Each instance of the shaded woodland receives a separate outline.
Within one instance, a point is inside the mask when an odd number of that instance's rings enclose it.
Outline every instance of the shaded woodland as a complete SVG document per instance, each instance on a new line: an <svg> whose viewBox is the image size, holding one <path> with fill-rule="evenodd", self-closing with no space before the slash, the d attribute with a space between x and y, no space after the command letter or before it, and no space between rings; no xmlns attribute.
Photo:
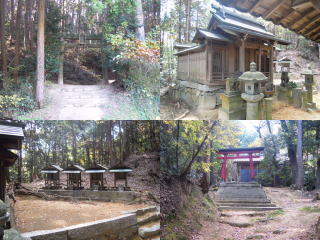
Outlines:
<svg viewBox="0 0 320 240"><path fill-rule="evenodd" d="M160 143L159 134L159 123L156 121L27 121L25 129L25 139L21 153L22 157L17 162L14 168L10 169L10 173L11 181L26 182L30 182L42 176L39 172L45 167L52 164L57 164L64 168L72 164L78 164L84 167L90 167L94 162L109 167L119 163L125 163L128 157L132 154L150 152L158 152Z"/></svg>
<svg viewBox="0 0 320 240"><path fill-rule="evenodd" d="M15 118L22 114L44 106L46 101L46 88L52 83L61 83L63 73L65 81L70 84L96 84L101 83L108 84L110 80L116 80L119 87L127 90L131 95L139 112L144 110L138 106L143 102L148 118L155 118L158 101L157 97L159 89L158 81L159 69L158 63L159 51L158 42L159 38L160 0L145 1L123 0L119 1L103 0L74 0L70 1L62 0L1 0L1 26L1 41L0 106L2 113L2 117ZM148 69L148 75L143 69Z"/></svg>

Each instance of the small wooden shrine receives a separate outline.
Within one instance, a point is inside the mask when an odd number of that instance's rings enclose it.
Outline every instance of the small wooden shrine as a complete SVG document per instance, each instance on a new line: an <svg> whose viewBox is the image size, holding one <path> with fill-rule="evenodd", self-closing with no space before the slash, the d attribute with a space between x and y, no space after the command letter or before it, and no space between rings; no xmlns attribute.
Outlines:
<svg viewBox="0 0 320 240"><path fill-rule="evenodd" d="M41 170L42 171L40 172L45 174L45 188L48 189L57 189L61 188L60 181L60 172L64 171L63 170L60 166L56 165L51 165L47 167L46 167Z"/></svg>
<svg viewBox="0 0 320 240"><path fill-rule="evenodd" d="M109 172L114 173L114 187L117 188L117 181L125 181L125 186L124 190L129 190L127 179L127 174L130 172L132 172L132 169L128 167L123 164L119 164L114 166L109 169Z"/></svg>
<svg viewBox="0 0 320 240"><path fill-rule="evenodd" d="M91 167L85 170L86 173L90 174L90 187L91 189L100 190L104 189L104 173L107 172L108 168L96 163L94 163Z"/></svg>
<svg viewBox="0 0 320 240"><path fill-rule="evenodd" d="M9 150L21 150L22 146L22 142L24 138L23 127L24 129L24 124L15 122L0 121L0 200L5 201L5 195L6 177L8 168L12 166L19 157L18 155Z"/></svg>
<svg viewBox="0 0 320 240"><path fill-rule="evenodd" d="M82 184L81 176L81 172L84 172L85 170L84 168L78 165L73 165L69 166L63 170L64 171L62 172L67 174L67 189L72 190L79 190L83 189Z"/></svg>

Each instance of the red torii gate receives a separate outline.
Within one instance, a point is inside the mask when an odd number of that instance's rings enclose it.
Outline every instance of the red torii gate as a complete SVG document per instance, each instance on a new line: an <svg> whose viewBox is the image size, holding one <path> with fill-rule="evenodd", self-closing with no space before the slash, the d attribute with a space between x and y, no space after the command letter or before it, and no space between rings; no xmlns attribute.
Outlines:
<svg viewBox="0 0 320 240"><path fill-rule="evenodd" d="M264 147L255 147L251 148L240 148L220 149L217 153L219 157L217 158L224 161L221 164L221 178L225 181L226 181L227 175L227 169L226 167L228 158L229 159L249 159L250 169L250 177L253 178L255 177L254 172L254 165L253 158L260 158L260 154L264 149Z"/></svg>

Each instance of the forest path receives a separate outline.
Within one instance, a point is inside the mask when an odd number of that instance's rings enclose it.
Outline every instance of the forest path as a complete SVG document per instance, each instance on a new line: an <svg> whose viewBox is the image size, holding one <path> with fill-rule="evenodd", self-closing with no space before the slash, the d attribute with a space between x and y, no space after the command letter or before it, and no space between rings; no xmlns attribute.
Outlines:
<svg viewBox="0 0 320 240"><path fill-rule="evenodd" d="M47 101L43 109L38 110L19 118L24 119L60 120L80 120L125 119L139 119L139 117L135 107L133 104L129 94L123 91L122 91L111 85L64 85L52 84L46 91Z"/></svg>
<svg viewBox="0 0 320 240"><path fill-rule="evenodd" d="M243 240L256 239L289 240L309 240L314 239L313 232L314 225L317 221L320 215L320 212L312 212L302 211L301 208L308 207L320 207L320 203L311 202L312 198L305 196L299 191L293 191L287 188L264 188L268 196L275 204L283 209L283 213L278 211L272 212L262 212L234 211L230 210L222 212L222 217L218 220L219 222L210 222L206 221L202 222L203 227L198 237L193 238L199 240ZM237 227L221 222L222 221L229 221L243 226L247 225L247 227ZM256 216L257 213L263 216Z"/></svg>

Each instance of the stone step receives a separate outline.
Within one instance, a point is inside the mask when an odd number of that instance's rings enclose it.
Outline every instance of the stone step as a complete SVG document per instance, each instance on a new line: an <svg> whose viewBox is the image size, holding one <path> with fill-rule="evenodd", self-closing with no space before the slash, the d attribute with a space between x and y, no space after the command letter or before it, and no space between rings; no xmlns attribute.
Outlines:
<svg viewBox="0 0 320 240"><path fill-rule="evenodd" d="M267 203L251 203L253 202L249 203L248 202L238 203L240 202L234 203L227 202L223 203L217 203L218 206L246 206L263 207L276 207L276 205L275 204Z"/></svg>
<svg viewBox="0 0 320 240"><path fill-rule="evenodd" d="M146 213L151 212L157 212L158 210L156 206L151 206L149 207L144 208L140 209L139 209L135 211L137 216L140 216Z"/></svg>
<svg viewBox="0 0 320 240"><path fill-rule="evenodd" d="M262 207L246 206L219 206L218 209L221 210L241 210L264 211L268 211L279 210L282 208L276 207Z"/></svg>
<svg viewBox="0 0 320 240"><path fill-rule="evenodd" d="M255 198L257 199L251 198L226 198L224 199L216 199L216 202L222 202L220 203L227 202L244 202L261 203L269 203L272 202L268 199L264 198L265 199L259 198Z"/></svg>
<svg viewBox="0 0 320 240"><path fill-rule="evenodd" d="M139 230L139 235L142 239L146 239L160 235L160 223L156 223L156 224L150 227L140 227Z"/></svg>
<svg viewBox="0 0 320 240"><path fill-rule="evenodd" d="M139 226L144 225L151 222L155 221L160 220L160 212L148 212L143 215L138 216L137 221Z"/></svg>

